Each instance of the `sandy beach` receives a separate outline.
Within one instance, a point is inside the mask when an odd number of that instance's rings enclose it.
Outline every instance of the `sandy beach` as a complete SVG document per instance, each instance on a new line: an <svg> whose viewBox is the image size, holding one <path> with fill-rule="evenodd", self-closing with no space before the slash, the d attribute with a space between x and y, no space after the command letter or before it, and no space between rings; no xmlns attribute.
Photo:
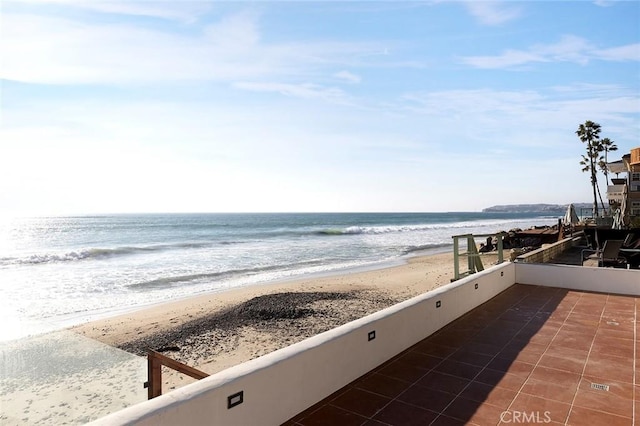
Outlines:
<svg viewBox="0 0 640 426"><path fill-rule="evenodd" d="M453 275L453 253L443 253L434 255L409 258L406 264L380 269L322 277L316 277L240 288L220 293L206 294L76 326L72 330L82 335L138 355L145 355L147 348L161 351L167 356L211 374L290 345L306 338L377 311L450 282ZM163 372L163 392L169 392L194 380L166 368ZM482 256L485 267L495 263L498 257L494 254L487 254Z"/></svg>

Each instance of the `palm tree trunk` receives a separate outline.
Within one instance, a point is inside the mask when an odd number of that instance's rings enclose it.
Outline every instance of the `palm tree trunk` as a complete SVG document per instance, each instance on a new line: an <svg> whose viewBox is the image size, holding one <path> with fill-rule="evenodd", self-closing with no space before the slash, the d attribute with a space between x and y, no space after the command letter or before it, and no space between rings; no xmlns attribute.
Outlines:
<svg viewBox="0 0 640 426"><path fill-rule="evenodd" d="M595 171L595 163L592 157L591 160L591 169L590 167L591 175L591 179L593 195L594 204L593 205L593 214L594 218L598 218L598 201L596 189L597 187L597 177ZM599 193L599 188L598 191Z"/></svg>
<svg viewBox="0 0 640 426"><path fill-rule="evenodd" d="M606 208L602 198L601 192L598 185L596 184L597 191L600 201L603 210L603 214L607 213L606 212Z"/></svg>

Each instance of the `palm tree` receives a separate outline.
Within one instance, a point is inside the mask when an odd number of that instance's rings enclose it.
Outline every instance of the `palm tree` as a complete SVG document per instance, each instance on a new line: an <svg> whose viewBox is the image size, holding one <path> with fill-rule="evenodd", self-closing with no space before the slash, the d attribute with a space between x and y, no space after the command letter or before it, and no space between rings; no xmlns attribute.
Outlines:
<svg viewBox="0 0 640 426"><path fill-rule="evenodd" d="M586 144L587 155L582 155L582 159L579 163L583 166L582 171L585 172L590 172L594 203L593 206L593 212L594 218L598 216L597 180L597 170L596 166L600 156L600 154L603 150L599 136L602 127L597 123L587 120L584 124L580 124L576 133L582 142Z"/></svg>
<svg viewBox="0 0 640 426"><path fill-rule="evenodd" d="M604 138L599 142L601 142L602 148L604 152L604 155L599 162L598 165L603 172L605 176L606 182L609 186L607 162L608 164L608 151L617 151L618 148L613 141L608 138Z"/></svg>

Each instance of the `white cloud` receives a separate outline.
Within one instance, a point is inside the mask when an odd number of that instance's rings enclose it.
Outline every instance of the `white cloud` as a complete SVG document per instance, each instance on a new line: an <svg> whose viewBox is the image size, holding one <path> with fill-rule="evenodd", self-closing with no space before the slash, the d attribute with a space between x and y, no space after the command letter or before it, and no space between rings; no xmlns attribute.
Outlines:
<svg viewBox="0 0 640 426"><path fill-rule="evenodd" d="M234 87L245 90L258 92L273 93L277 93L288 96L304 99L320 99L331 102L343 104L350 104L350 99L341 89L329 87L325 87L315 84L308 83L304 84L271 83L259 82L239 82L233 84Z"/></svg>
<svg viewBox="0 0 640 426"><path fill-rule="evenodd" d="M559 42L551 44L537 44L532 47L531 51L538 55L547 58L548 61L561 62L575 62L583 65L587 63L589 59L589 52L593 52L594 48L588 41L580 37L569 35L563 35Z"/></svg>
<svg viewBox="0 0 640 426"><path fill-rule="evenodd" d="M344 81L348 83L357 84L361 82L361 77L350 72L345 70L338 72L334 74L334 77L340 80Z"/></svg>
<svg viewBox="0 0 640 426"><path fill-rule="evenodd" d="M572 147L574 143L574 127L588 119L599 120L608 131L615 134L614 140L618 138L631 141L638 132L633 117L638 111L638 98L632 89L619 88L614 92L611 86L591 87L592 93L587 93L585 87L579 86L574 89L566 86L561 92L556 88L539 91L500 91L487 89L475 90L457 90L407 94L404 98L407 109L417 116L414 120L426 120L430 128L430 137L447 144L447 139L484 144L494 148L501 147L513 153L520 147L552 148L558 153L565 147Z"/></svg>
<svg viewBox="0 0 640 426"><path fill-rule="evenodd" d="M536 53L508 49L503 54L496 56L471 56L462 58L462 62L477 68L490 69L510 68L534 62L545 62L548 60Z"/></svg>
<svg viewBox="0 0 640 426"><path fill-rule="evenodd" d="M472 56L461 58L462 62L477 68L491 69L512 68L535 62L571 62L585 65L591 60L596 59L610 61L640 60L640 44L634 44L604 49L597 49L594 45L583 38L572 35L564 35L557 43L547 44L536 44L525 50L505 50L503 54L492 56Z"/></svg>
<svg viewBox="0 0 640 426"><path fill-rule="evenodd" d="M392 34L363 28L342 34L298 22L282 29L284 13L271 14L272 8L243 10L205 24L195 7L181 15L178 5L136 2L93 4L91 10L164 19L140 19L75 11L64 19L57 9L50 17L13 13L17 10L45 13L34 8L17 8L2 15L2 78L30 83L97 84L74 88L7 83L0 142L0 207L27 203L62 207L76 205L93 211L366 210L392 208L401 210L466 209L500 203L489 197L528 197L532 203L549 194L547 186L562 181L564 196L575 193L571 186L584 183L587 200L589 187L577 164L582 148L574 132L578 124L593 118L623 150L639 139L637 82L626 77L638 59L638 44L608 47L577 36L546 33L540 36L555 43L522 45L518 34L504 42L495 55L468 57L462 60L477 68L523 68L530 64L555 62L587 64L596 60L621 61L610 76L585 67L579 81L562 67L550 89L532 73L525 79L506 79L468 69L454 74L445 56L451 51L436 44L452 38L448 32L418 41L413 32ZM484 23L496 25L519 16L510 4L468 5ZM486 182L495 195L478 190L476 199L452 197L468 179L450 170L461 163L473 168L473 182ZM528 40L538 23L523 22L522 32ZM554 173L540 173L540 165L553 164ZM483 36L475 26L473 35L460 32L461 37ZM597 85L592 81L619 82Z"/></svg>
<svg viewBox="0 0 640 426"><path fill-rule="evenodd" d="M239 51L249 49L258 45L260 39L260 35L258 27L258 15L248 12L244 13L242 12L235 15L226 16L220 21L205 28L206 41L211 43L215 46L223 47L224 51L235 50Z"/></svg>
<svg viewBox="0 0 640 426"><path fill-rule="evenodd" d="M2 77L9 80L28 82L73 84L94 83L117 83L204 79L211 80L253 76L275 72L280 65L277 60L269 60L273 54L268 50L250 49L255 32L246 18L238 18L237 22L244 19L245 24L239 27L230 39L217 39L215 43L202 36L188 36L119 24L97 24L81 23L66 19L42 17L27 15L3 15L2 42L3 63Z"/></svg>
<svg viewBox="0 0 640 426"><path fill-rule="evenodd" d="M2 6L9 7L16 5L33 5L37 6L50 5L78 8L102 13L135 16L140 16L164 19L177 21L185 23L192 23L205 13L212 9L213 3L205 1L175 0L168 2L164 1L160 2L156 1L138 0L131 1L113 0L106 1L82 0L4 0Z"/></svg>
<svg viewBox="0 0 640 426"><path fill-rule="evenodd" d="M93 24L77 22L69 19L13 14L4 14L1 32L3 64L0 75L4 79L25 82L63 84L107 83L112 84L145 83L186 80L233 81L279 75L298 75L311 68L343 63L361 52L371 50L369 43L307 42L303 41L269 45L261 43L256 14L240 13L206 27L203 33L187 35L121 24Z"/></svg>
<svg viewBox="0 0 640 426"><path fill-rule="evenodd" d="M618 0L596 0L593 2L596 6L605 7L609 7L614 5Z"/></svg>
<svg viewBox="0 0 640 426"><path fill-rule="evenodd" d="M626 45L607 49L597 50L594 52L594 56L600 59L610 61L640 61L640 43Z"/></svg>
<svg viewBox="0 0 640 426"><path fill-rule="evenodd" d="M561 194L577 194L573 186L583 183L587 200L589 187L577 164L582 148L573 131L585 119L596 119L623 150L625 145L618 135L638 135L637 123L627 115L637 113L637 100L620 87L616 96L588 98L588 87L576 86L577 97L569 86L547 92L533 91L458 90L407 94L404 108L398 104L392 118L388 107L363 111L337 105L298 100L328 96L322 87L257 84L250 89L283 92L288 98L268 101L268 108L211 102L181 102L57 99L46 101L31 100L23 106L6 111L0 138L14 143L0 145L0 182L22 182L0 189L0 205L37 210L45 207L64 212L169 211L269 211L378 210L385 209L410 210L471 209L499 203L482 190L476 199L449 196L461 188L450 168L457 164L476 165L472 175L504 196L503 189L518 200L525 195L534 201L545 200L545 186L560 180L569 190ZM540 173L540 164L550 164L549 152L568 161L554 163L554 173ZM604 85L600 91L593 86L594 93L616 93L616 88ZM501 185L505 178L518 179L522 186ZM611 123L616 122L619 133L611 133Z"/></svg>
<svg viewBox="0 0 640 426"><path fill-rule="evenodd" d="M485 25L498 25L519 18L522 14L521 8L516 6L512 3L502 2L478 1L471 0L464 3L469 12L481 23Z"/></svg>

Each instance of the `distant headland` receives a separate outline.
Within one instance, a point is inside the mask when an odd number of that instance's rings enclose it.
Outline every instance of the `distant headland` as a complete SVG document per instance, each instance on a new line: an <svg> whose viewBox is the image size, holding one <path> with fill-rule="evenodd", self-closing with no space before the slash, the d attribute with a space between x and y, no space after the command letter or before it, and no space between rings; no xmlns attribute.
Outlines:
<svg viewBox="0 0 640 426"><path fill-rule="evenodd" d="M482 212L493 213L534 213L555 214L559 213L563 214L567 211L568 204L563 205L557 204L516 204L514 205L497 205L483 209ZM588 209L593 207L591 203L574 203L574 207L579 211L584 208Z"/></svg>

